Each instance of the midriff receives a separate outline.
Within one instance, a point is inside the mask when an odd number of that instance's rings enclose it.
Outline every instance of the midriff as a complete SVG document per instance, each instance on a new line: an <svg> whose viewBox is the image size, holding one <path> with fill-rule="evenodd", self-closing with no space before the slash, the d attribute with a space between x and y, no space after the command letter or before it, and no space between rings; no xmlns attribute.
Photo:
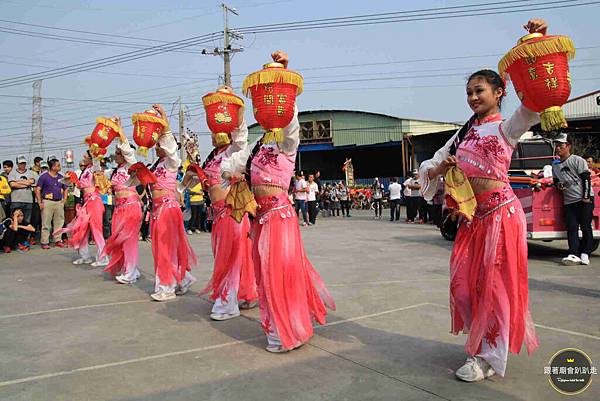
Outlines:
<svg viewBox="0 0 600 401"><path fill-rule="evenodd" d="M211 186L208 190L211 202L215 203L220 201L226 198L227 195L229 190L227 189L221 188L223 187L219 184L214 184L216 185Z"/></svg>
<svg viewBox="0 0 600 401"><path fill-rule="evenodd" d="M159 198L159 197L171 194L174 194L174 192L167 189L155 189L157 190L152 190L152 198L155 199Z"/></svg>
<svg viewBox="0 0 600 401"><path fill-rule="evenodd" d="M137 192L128 190L120 190L122 191L118 191L115 193L115 197L116 199L129 197L132 196L138 195Z"/></svg>
<svg viewBox="0 0 600 401"><path fill-rule="evenodd" d="M475 195L485 192L504 187L506 183L502 181L487 178L479 177L469 177L469 182Z"/></svg>
<svg viewBox="0 0 600 401"><path fill-rule="evenodd" d="M276 195L282 192L287 192L286 190L280 187L272 185L255 185L257 186L252 186L252 190L256 198L260 198L262 197Z"/></svg>

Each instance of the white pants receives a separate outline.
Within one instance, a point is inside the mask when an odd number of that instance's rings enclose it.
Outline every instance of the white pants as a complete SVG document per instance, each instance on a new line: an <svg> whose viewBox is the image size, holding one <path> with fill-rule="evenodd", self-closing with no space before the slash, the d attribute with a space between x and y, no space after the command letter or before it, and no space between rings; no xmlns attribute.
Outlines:
<svg viewBox="0 0 600 401"><path fill-rule="evenodd" d="M94 258L91 255L89 248L88 238L86 235L85 239L81 243L78 249L78 253L80 257L80 258L87 259L89 260ZM98 244L97 246L97 250L95 258L96 262L100 260L100 255L102 251L102 249Z"/></svg>
<svg viewBox="0 0 600 401"><path fill-rule="evenodd" d="M219 314L235 314L239 313L239 307L237 297L237 292L228 292L228 294L225 301L223 301L220 296L216 299L211 312Z"/></svg>
<svg viewBox="0 0 600 401"><path fill-rule="evenodd" d="M160 292L171 293L175 292L176 289L178 285L175 281L172 285L164 285L160 284L160 281L158 275L156 275L155 280L155 292ZM190 281L194 280L194 277L190 274L191 273L186 271L182 284L183 285L189 284Z"/></svg>

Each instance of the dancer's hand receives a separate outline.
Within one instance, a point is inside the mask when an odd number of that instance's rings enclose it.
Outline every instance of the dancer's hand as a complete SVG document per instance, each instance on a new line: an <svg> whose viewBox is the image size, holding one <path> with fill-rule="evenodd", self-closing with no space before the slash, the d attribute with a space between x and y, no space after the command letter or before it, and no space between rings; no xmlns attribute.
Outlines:
<svg viewBox="0 0 600 401"><path fill-rule="evenodd" d="M163 108L160 104L153 104L152 107L156 112L158 112L161 117L162 118L166 120L166 114Z"/></svg>
<svg viewBox="0 0 600 401"><path fill-rule="evenodd" d="M544 35L546 35L547 30L548 26L546 22L542 19L530 19L527 24L523 26L529 33L540 33Z"/></svg>
<svg viewBox="0 0 600 401"><path fill-rule="evenodd" d="M440 175L445 175L448 170L452 167L457 165L457 160L456 156L450 155L450 156L443 161L442 161L438 167L430 169L428 173L430 179Z"/></svg>
<svg viewBox="0 0 600 401"><path fill-rule="evenodd" d="M288 55L284 52L280 50L278 50L273 53L272 54L271 56L274 62L280 63L284 65L284 68L287 68L289 59Z"/></svg>

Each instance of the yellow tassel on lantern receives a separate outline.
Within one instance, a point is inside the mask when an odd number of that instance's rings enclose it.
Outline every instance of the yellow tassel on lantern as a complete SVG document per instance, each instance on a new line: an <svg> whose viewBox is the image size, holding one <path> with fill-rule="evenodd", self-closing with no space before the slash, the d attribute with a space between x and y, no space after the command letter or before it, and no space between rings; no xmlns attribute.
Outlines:
<svg viewBox="0 0 600 401"><path fill-rule="evenodd" d="M147 157L148 155L148 150L150 150L146 147L140 146L139 148L138 146L137 153L140 155L144 157Z"/></svg>
<svg viewBox="0 0 600 401"><path fill-rule="evenodd" d="M204 107L219 102L231 104L235 104L240 106L244 106L244 100L231 93L227 92L216 92L203 96L202 100Z"/></svg>
<svg viewBox="0 0 600 401"><path fill-rule="evenodd" d="M543 110L540 114L541 127L543 131L556 131L568 127L568 125L561 107L555 106Z"/></svg>
<svg viewBox="0 0 600 401"><path fill-rule="evenodd" d="M249 97L249 89L254 86L261 84L280 83L292 84L297 86L297 95L301 94L303 90L303 78L299 73L282 68L284 65L277 63L271 63L265 65L263 70L255 72L249 75L244 79L242 91L245 96ZM280 67L278 68L266 68L268 67Z"/></svg>
<svg viewBox="0 0 600 401"><path fill-rule="evenodd" d="M270 130L266 132L265 132L262 138L262 143L264 144L273 143L282 144L284 140L284 130L281 128L274 128Z"/></svg>
<svg viewBox="0 0 600 401"><path fill-rule="evenodd" d="M230 144L231 140L228 134L223 132L220 132L216 134L214 136L215 147L222 147Z"/></svg>
<svg viewBox="0 0 600 401"><path fill-rule="evenodd" d="M505 79L507 69L517 60L524 58L540 57L555 53L566 53L569 60L573 59L575 55L575 47L573 42L569 37L563 36L550 36L542 40L531 42L527 40L544 36L538 33L534 33L523 37L519 40L519 44L510 50L500 61L498 65L499 73Z"/></svg>

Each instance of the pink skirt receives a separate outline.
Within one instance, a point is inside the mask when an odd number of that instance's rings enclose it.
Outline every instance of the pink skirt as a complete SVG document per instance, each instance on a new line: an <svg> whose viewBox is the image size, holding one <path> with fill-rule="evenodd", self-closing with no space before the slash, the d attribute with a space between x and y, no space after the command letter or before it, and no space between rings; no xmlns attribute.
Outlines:
<svg viewBox="0 0 600 401"><path fill-rule="evenodd" d="M150 230L152 243L152 250L154 261L155 274L159 279L161 285L172 285L175 283L180 284L184 277L187 271L191 271L191 267L197 265L197 259L195 254L189 243L184 227L183 220L183 216L179 204L175 199L174 195L165 195L153 200L153 210Z"/></svg>
<svg viewBox="0 0 600 401"><path fill-rule="evenodd" d="M323 325L326 320L326 306L335 311L335 303L325 286L322 280L309 261L306 255L300 233L297 216L285 192L277 195L257 199L258 207L258 214L252 224L251 235L253 242L253 258L258 289L262 328L268 336L278 336L284 348L292 349L308 341L313 335L313 321Z"/></svg>
<svg viewBox="0 0 600 401"><path fill-rule="evenodd" d="M211 279L200 295L205 294L212 291L211 300L219 298L226 303L228 294L232 291L237 292L237 300L253 303L258 299L252 256L252 243L249 237L250 224L247 214L239 224L231 216L231 209L225 206L225 202L222 200L212 204L214 214L211 238L214 258L214 271Z"/></svg>
<svg viewBox="0 0 600 401"><path fill-rule="evenodd" d="M112 216L111 231L112 235L107 241L104 248L102 256L108 256L111 260L103 271L108 272L113 276L116 276L126 268L135 266L125 266L125 260L135 261L135 265L137 265L138 255L138 240L142 217L141 204L138 195L115 199L115 210Z"/></svg>
<svg viewBox="0 0 600 401"><path fill-rule="evenodd" d="M483 340L487 343L486 347L494 348L502 344L507 345L510 353L519 353L524 342L529 353L533 352L539 345L528 304L528 257L525 216L520 203L508 185L500 189L485 192L476 196L478 204L476 216L471 223L461 223L455 242L450 262L451 281L450 286L450 308L452 320L452 333L457 334L461 331L469 334L464 350L472 356L480 352Z"/></svg>
<svg viewBox="0 0 600 401"><path fill-rule="evenodd" d="M103 234L103 222L104 206L102 200L96 192L90 193L84 195L84 204L76 206L76 217L64 228L55 231L53 235L67 233L69 237L68 244L75 249L78 249L85 239L87 240L88 234L91 230L93 238L102 238Z"/></svg>

